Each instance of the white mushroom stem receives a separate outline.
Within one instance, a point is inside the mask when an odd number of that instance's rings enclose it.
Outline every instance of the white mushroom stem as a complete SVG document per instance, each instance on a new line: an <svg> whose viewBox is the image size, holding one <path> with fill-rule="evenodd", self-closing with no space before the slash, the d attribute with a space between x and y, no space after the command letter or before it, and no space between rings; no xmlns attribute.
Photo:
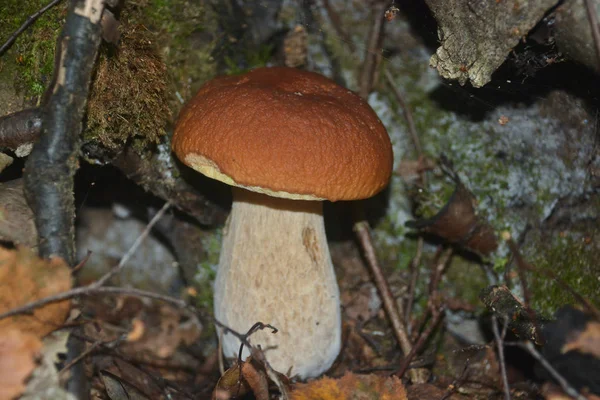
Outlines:
<svg viewBox="0 0 600 400"><path fill-rule="evenodd" d="M234 199L229 221L224 233L221 256L215 284L215 316L221 323L243 334L257 322L269 323L280 331L273 335L270 330L256 332L249 338L252 345L260 345L272 367L282 373L303 378L313 377L321 374L329 368L339 353L341 340L341 324L339 291L326 239L322 210L322 202L283 199L234 188L233 193ZM226 357L237 357L240 342L231 334L221 334L223 351Z"/></svg>

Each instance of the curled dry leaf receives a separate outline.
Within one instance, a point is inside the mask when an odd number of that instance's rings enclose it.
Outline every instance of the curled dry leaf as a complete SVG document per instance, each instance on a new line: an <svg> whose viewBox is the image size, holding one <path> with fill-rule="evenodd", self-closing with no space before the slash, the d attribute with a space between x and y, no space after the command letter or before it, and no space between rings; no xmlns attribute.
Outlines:
<svg viewBox="0 0 600 400"><path fill-rule="evenodd" d="M0 314L21 305L71 289L72 283L70 269L62 259L57 257L49 260L42 260L25 247L20 247L15 250L8 250L0 247L0 295ZM70 308L70 300L65 300L35 309L31 314L14 316L0 321L0 332L11 328L16 329L42 337L60 327L66 318Z"/></svg>
<svg viewBox="0 0 600 400"><path fill-rule="evenodd" d="M43 344L36 335L19 331L15 329L0 329L0 400L9 400L21 394L25 389L27 379L36 366L36 360Z"/></svg>
<svg viewBox="0 0 600 400"><path fill-rule="evenodd" d="M426 218L416 221L408 221L405 226L415 228L423 232L430 233L440 237L448 242L462 247L484 256L488 255L497 249L498 243L493 228L478 215L476 207L477 203L475 196L470 191L461 181L458 176L451 168L449 162L442 158L442 164L447 175L451 177L455 185L454 191L445 205L434 215L430 218Z"/></svg>
<svg viewBox="0 0 600 400"><path fill-rule="evenodd" d="M356 400L368 398L376 398L382 400L407 400L406 392L401 380L394 376L390 377L374 375L358 375L351 373L346 373L343 377L336 379L325 377L309 383L296 385L291 394L290 400Z"/></svg>

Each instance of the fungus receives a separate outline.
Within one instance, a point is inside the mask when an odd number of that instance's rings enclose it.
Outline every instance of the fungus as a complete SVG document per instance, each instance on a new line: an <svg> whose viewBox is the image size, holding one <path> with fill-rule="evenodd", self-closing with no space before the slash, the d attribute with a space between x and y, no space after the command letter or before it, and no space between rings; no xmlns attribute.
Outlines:
<svg viewBox="0 0 600 400"><path fill-rule="evenodd" d="M257 321L268 323L279 329L279 333L257 332L250 338L253 345L260 345L272 367L291 376L306 378L319 375L330 367L339 353L341 338L341 318L338 287L326 239L321 200L333 201L361 199L375 195L388 184L392 168L392 148L385 128L368 104L357 95L318 74L285 67L256 69L244 75L218 77L205 84L181 112L173 136L172 147L177 157L187 165L207 176L233 186L233 201L231 213L225 229L215 285L214 316L222 323L239 332L245 332ZM239 340L231 335L222 335L222 348L227 357L237 355Z"/></svg>

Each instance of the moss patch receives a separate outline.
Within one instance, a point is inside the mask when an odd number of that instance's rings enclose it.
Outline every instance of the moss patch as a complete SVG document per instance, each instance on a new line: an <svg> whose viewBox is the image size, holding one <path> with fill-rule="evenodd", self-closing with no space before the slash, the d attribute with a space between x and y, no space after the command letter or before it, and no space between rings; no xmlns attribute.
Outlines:
<svg viewBox="0 0 600 400"><path fill-rule="evenodd" d="M572 288L576 292L592 302L596 307L600 306L600 265L598 261L600 257L600 248L597 243L600 234L597 232L591 235L565 234L555 235L549 238L536 238L524 251L525 255L536 268L542 271L550 271ZM568 304L578 304L577 300L557 282L542 274L528 273L528 283L533 295L533 308L547 317L552 316L558 307Z"/></svg>
<svg viewBox="0 0 600 400"><path fill-rule="evenodd" d="M96 66L95 80L92 86L88 109L88 125L84 136L84 140L97 140L107 149L115 151L119 149L131 139L136 149L140 150L159 142L160 137L165 134L165 127L170 115L168 104L166 67L154 42L154 36L142 26L138 25L133 26L125 25L118 48L104 46Z"/></svg>
<svg viewBox="0 0 600 400"><path fill-rule="evenodd" d="M39 103L42 95L51 81L54 68L54 51L57 38L60 32L66 16L67 2L63 2L45 13L31 26L19 36L12 46L0 59L0 69L14 71L14 82L18 90L24 93L33 105ZM0 7L0 40L5 41L31 15L46 5L48 1L38 0L2 0Z"/></svg>

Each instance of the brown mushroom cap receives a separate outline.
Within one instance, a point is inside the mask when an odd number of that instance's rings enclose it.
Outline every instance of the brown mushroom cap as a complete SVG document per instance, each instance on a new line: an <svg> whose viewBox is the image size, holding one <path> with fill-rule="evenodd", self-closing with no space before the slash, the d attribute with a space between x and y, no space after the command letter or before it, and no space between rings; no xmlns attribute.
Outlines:
<svg viewBox="0 0 600 400"><path fill-rule="evenodd" d="M367 198L382 190L387 184L391 174L393 157L391 144L385 128L371 107L357 95L321 75L292 68L276 67L272 68L259 68L243 75L218 77L205 84L181 112L175 130L172 142L173 151L184 163L210 177L232 185L278 197L313 200L326 199L334 201Z"/></svg>

